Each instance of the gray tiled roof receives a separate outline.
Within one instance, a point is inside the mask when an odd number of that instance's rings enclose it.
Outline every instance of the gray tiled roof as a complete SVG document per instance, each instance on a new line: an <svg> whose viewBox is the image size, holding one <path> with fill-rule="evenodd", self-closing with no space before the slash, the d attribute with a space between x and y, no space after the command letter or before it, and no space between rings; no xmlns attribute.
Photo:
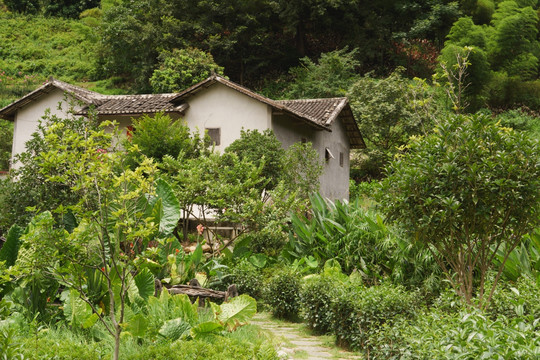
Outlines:
<svg viewBox="0 0 540 360"><path fill-rule="evenodd" d="M49 93L55 89L59 89L72 95L73 97L86 104L90 104L96 100L106 96L74 85L73 85L51 78L40 87L24 96L16 101L1 109L0 110L0 118L11 120L13 117L16 111L44 94Z"/></svg>
<svg viewBox="0 0 540 360"><path fill-rule="evenodd" d="M177 94L145 94L143 95L110 95L93 102L95 106L95 111L100 115L112 115L116 114L120 115L152 113L161 112L181 112L187 108L187 104L181 104L177 106L169 101ZM81 112L82 113L88 113L88 107Z"/></svg>
<svg viewBox="0 0 540 360"><path fill-rule="evenodd" d="M306 117L313 121L325 126L329 126L336 118L344 107L348 102L347 98L340 98L308 99L290 100L281 100L276 102L286 107L290 111L300 116Z"/></svg>
<svg viewBox="0 0 540 360"><path fill-rule="evenodd" d="M40 87L27 95L0 110L0 118L12 119L17 110L44 94L52 91L56 88L60 89L86 104L79 114L86 114L92 106L99 115L137 115L146 113L165 112L184 112L188 107L187 99L198 92L207 88L216 83L220 83L243 94L270 106L276 111L285 113L303 121L308 125L323 130L330 131L331 124L338 118L342 119L351 143L351 148L363 148L365 145L349 105L347 98L308 99L294 100L284 100L276 101L263 96L218 75L213 75L205 80L177 94L114 95L104 95L76 86L52 78Z"/></svg>
<svg viewBox="0 0 540 360"><path fill-rule="evenodd" d="M341 118L350 141L351 148L365 148L366 146L353 115L347 98L343 97L337 98L308 99L288 100L280 100L275 102L282 105L290 112L302 117L306 118L323 126L327 127L331 125L337 118Z"/></svg>

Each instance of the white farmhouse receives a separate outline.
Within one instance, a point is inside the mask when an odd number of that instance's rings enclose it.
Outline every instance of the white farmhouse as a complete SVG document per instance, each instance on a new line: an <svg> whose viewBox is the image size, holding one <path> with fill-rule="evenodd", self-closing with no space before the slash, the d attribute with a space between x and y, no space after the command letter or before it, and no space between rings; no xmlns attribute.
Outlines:
<svg viewBox="0 0 540 360"><path fill-rule="evenodd" d="M223 150L235 140L239 138L242 129L261 130L271 129L285 149L296 142L311 142L320 155L321 161L324 165L324 171L320 179L320 191L322 195L331 199L348 199L349 187L349 161L350 149L366 147L346 98L307 99L297 100L272 100L247 89L218 75L214 75L180 93L168 94L130 95L103 95L52 78L39 88L0 110L0 117L14 122L14 133L12 157L25 150L25 144L37 128L38 122L48 108L54 114L64 117L63 111L69 108L66 99L75 98L81 105L74 111L85 115L90 107L94 107L100 120L116 120L122 129L130 126L133 117L160 112L166 112L173 118L183 118L192 130L206 130L215 143L217 150ZM59 111L58 103L64 104Z"/></svg>

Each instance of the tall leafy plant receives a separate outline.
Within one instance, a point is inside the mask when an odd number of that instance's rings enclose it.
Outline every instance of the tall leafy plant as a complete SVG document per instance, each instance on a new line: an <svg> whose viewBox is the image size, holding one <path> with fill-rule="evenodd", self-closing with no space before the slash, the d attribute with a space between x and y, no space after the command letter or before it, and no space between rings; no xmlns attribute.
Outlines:
<svg viewBox="0 0 540 360"><path fill-rule="evenodd" d="M470 116L456 116L443 120L432 135L419 139L412 144L408 153L392 162L387 169L389 176L384 180L379 199L384 211L390 219L401 223L413 241L418 241L430 248L441 267L458 293L470 304L477 293L480 307L487 306L512 250L518 246L523 236L539 224L540 187L539 146L525 135L495 124L485 115ZM498 251L504 247L504 252L491 292L484 297L486 276Z"/></svg>
<svg viewBox="0 0 540 360"><path fill-rule="evenodd" d="M308 217L300 214L293 214L291 218L292 228L288 243L284 249L283 256L292 261L305 258L308 264L313 262L321 266L328 260L333 259L339 262L345 273L350 273L355 269L362 272L369 281L375 281L384 275L388 275L392 272L391 257L388 250L392 245L390 232L384 224L380 216L361 207L358 199L350 203L338 201L334 202L327 200L318 194L314 194L310 197L311 203L311 212Z"/></svg>
<svg viewBox="0 0 540 360"><path fill-rule="evenodd" d="M149 247L151 239L159 243L167 238L175 227L179 217L179 205L168 183L155 179L157 170L151 160L145 159L132 171L125 163L124 153L113 147L119 140L113 141L113 136L119 135L115 125L109 122L102 123L99 129L81 133L69 130L62 122L50 124L45 137L48 144L47 150L37 155L41 163L40 170L49 182L68 184L79 197L78 203L68 207L79 223L72 232L63 231L47 244L43 244L43 248L52 247L52 251L43 251L40 255L44 258L52 258L57 260L53 273L58 280L72 289L66 300L72 304L72 312L81 307L76 305L78 298L90 307L93 319L100 321L115 340L114 359L118 359L121 333L128 305L142 301L153 291L153 275L147 270L139 270L134 259ZM107 304L100 308L92 299L93 295L88 288L88 270L98 271L105 284ZM65 214L68 210L61 205L56 211ZM64 168L65 172L58 174L57 168ZM40 239L35 239L36 243L40 244Z"/></svg>

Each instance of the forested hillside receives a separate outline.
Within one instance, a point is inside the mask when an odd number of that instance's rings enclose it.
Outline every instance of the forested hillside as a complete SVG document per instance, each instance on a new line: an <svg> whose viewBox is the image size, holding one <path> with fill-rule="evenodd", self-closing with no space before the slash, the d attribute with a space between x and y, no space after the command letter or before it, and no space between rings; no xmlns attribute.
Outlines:
<svg viewBox="0 0 540 360"><path fill-rule="evenodd" d="M402 126L409 113L431 118L438 112L475 112L481 109L498 114L509 109L522 109L520 113L502 114L506 125L539 132L535 113L540 110L539 60L540 56L538 0L499 1L487 0L411 0L364 2L353 0L312 0L308 1L264 0L243 1L153 0L60 0L4 0L0 11L0 106L4 106L40 85L50 76L104 93L139 93L179 91L216 72L273 98L296 98L349 96L363 122L360 126L369 139L370 123L390 129L397 125L400 134L385 147L401 146L405 137L415 134L415 127ZM420 97L425 115L420 115L414 105L409 109L404 104L390 115L377 110L397 97ZM372 103L377 105L366 113L364 91L383 78L386 82ZM361 177L379 176L382 160L375 159L374 169L362 171ZM10 145L3 140L0 158L5 169ZM417 89L406 94L407 79L422 78L425 84L411 83ZM393 78L402 90L388 90ZM11 125L1 124L2 133L9 133ZM377 140L368 140L372 148L377 146Z"/></svg>
<svg viewBox="0 0 540 360"><path fill-rule="evenodd" d="M150 92L160 87L150 82L155 72L171 66L170 58L182 49L198 49L210 55L210 62L216 62L232 80L262 91L277 93L295 78L296 72L290 70L299 65L304 56L316 61L323 53L341 49L358 49L354 54L354 74L360 76L372 70L378 76L388 75L398 66L405 66L407 76L430 79L442 60L451 68L458 54L470 47L468 77L471 106L478 108L486 105L502 108L524 104L536 109L540 105L536 99L540 87L537 83L540 46L538 39L538 5L536 0L502 1L483 0L479 1L415 0L360 2L349 0L286 1L282 0L169 1L159 0L125 1L119 0L60 0L4 0L0 29L2 82L1 106L51 75L69 81L98 87L102 90L121 88L133 92ZM192 51L187 53L199 63L202 58Z"/></svg>

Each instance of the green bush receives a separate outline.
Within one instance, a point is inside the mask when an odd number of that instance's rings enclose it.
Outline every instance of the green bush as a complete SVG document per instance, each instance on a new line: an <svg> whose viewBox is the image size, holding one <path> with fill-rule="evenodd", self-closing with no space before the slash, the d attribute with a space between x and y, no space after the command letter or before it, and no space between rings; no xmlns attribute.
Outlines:
<svg viewBox="0 0 540 360"><path fill-rule="evenodd" d="M413 322L401 320L395 322L390 326L383 327L380 332L372 334L371 341L380 345L371 348L370 357L377 359L522 359L537 359L540 352L540 332L529 323L525 323L522 319L508 319L501 315L497 320L492 320L476 311L471 312L463 311L453 314L448 314L438 311L422 311Z"/></svg>
<svg viewBox="0 0 540 360"><path fill-rule="evenodd" d="M263 277L260 269L256 267L246 259L242 259L235 265L229 267L230 275L227 279L227 284L236 284L239 294L247 294L256 299L261 299L263 291Z"/></svg>
<svg viewBox="0 0 540 360"><path fill-rule="evenodd" d="M390 325L399 318L413 319L416 308L416 293L408 292L402 287L384 283L380 285L367 288L359 286L351 286L338 293L332 305L333 313L333 330L338 344L356 350L370 351L375 345L370 337L385 325Z"/></svg>
<svg viewBox="0 0 540 360"><path fill-rule="evenodd" d="M344 285L339 281L331 277L315 275L310 278L307 278L300 294L301 312L302 317L307 323L309 327L319 334L325 334L332 331L333 325L332 305L337 293L339 293Z"/></svg>
<svg viewBox="0 0 540 360"><path fill-rule="evenodd" d="M515 284L507 283L503 283L501 287L496 289L489 307L487 313L495 320L498 316L503 315L508 318L536 319L540 319L540 301L537 299L540 292L540 287L533 279L526 277L521 277Z"/></svg>
<svg viewBox="0 0 540 360"><path fill-rule="evenodd" d="M297 319L300 307L300 298L301 280L298 275L298 274L290 270L282 270L273 277L269 279L264 291L264 297L265 303L269 305L272 313L275 317L284 319L295 320Z"/></svg>

